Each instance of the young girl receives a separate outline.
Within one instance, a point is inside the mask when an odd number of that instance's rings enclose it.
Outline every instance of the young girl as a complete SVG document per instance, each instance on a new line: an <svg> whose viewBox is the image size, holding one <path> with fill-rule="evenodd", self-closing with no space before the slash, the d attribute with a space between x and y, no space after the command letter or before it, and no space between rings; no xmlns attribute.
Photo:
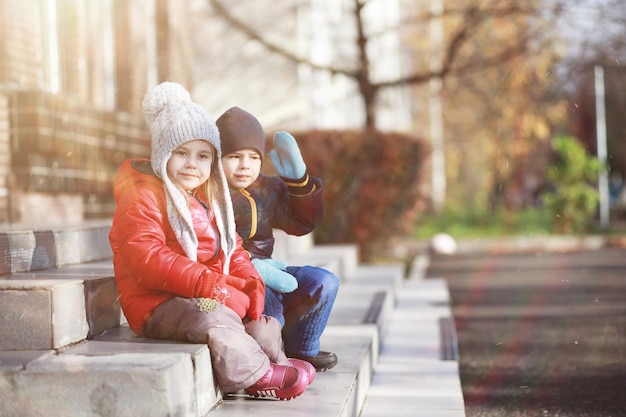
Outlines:
<svg viewBox="0 0 626 417"><path fill-rule="evenodd" d="M144 115L151 129L152 139L151 160L133 159L123 163L115 178L114 193L117 206L110 234L116 282L122 307L130 327L135 333L146 337L208 344L211 354L213 367L221 390L226 393L243 390L255 397L265 396L288 400L301 395L315 376L315 369L308 363L287 358L283 352L280 325L276 319L263 315L265 287L242 246L241 238L236 234L231 202L221 160L219 134L215 123L201 107L191 101L189 93L179 84L166 82L150 90L143 99Z"/></svg>

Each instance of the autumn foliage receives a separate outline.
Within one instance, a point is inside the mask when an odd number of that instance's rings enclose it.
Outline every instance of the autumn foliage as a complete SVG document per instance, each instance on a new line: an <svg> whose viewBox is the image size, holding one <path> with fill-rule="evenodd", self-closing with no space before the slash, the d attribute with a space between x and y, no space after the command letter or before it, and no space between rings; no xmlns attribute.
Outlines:
<svg viewBox="0 0 626 417"><path fill-rule="evenodd" d="M310 173L321 178L324 183L325 215L323 222L314 234L316 243L358 243L364 260L375 258L377 252L393 237L412 234L415 219L419 212L423 197L420 192L426 174L424 164L430 153L429 147L423 139L397 133L384 133L377 131L351 130L347 131L327 130L315 130L299 132L291 132L297 140ZM264 164L265 173L275 173L271 164Z"/></svg>

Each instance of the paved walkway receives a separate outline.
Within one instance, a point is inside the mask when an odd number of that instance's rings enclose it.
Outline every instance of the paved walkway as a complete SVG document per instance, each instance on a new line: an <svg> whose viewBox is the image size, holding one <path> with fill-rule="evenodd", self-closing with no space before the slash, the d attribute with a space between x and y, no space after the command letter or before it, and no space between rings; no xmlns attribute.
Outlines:
<svg viewBox="0 0 626 417"><path fill-rule="evenodd" d="M432 256L428 276L445 276L451 293L459 341L460 367L467 417L505 417L548 416L571 417L611 417L626 416L626 399L624 392L626 377L626 250L618 248L602 248L595 250L582 250L562 252L539 250L516 254L474 253L446 257Z"/></svg>

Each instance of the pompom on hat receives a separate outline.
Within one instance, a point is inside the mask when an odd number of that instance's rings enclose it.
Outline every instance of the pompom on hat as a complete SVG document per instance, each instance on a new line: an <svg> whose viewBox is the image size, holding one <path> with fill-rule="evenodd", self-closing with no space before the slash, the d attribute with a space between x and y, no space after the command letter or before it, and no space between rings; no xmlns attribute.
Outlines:
<svg viewBox="0 0 626 417"><path fill-rule="evenodd" d="M248 148L255 149L263 160L265 155L266 139L265 133L259 121L250 113L238 107L232 107L227 110L217 119L216 123L220 134L223 154L226 155L241 149Z"/></svg>
<svg viewBox="0 0 626 417"><path fill-rule="evenodd" d="M221 148L219 131L214 121L202 107L192 102L189 92L180 84L172 82L164 82L149 90L146 94L143 101L144 116L150 128L152 141L151 164L153 171L163 181L167 204L168 218L178 241L189 258L197 261L198 239L193 227L187 193L172 182L167 173L167 163L175 149L190 141L200 139L209 142L217 151L217 158L214 162L215 166L211 176L211 208L215 215L220 235L221 245L225 255L224 266L224 273L227 274L231 255L235 248L236 240L234 217L229 191L221 160Z"/></svg>
<svg viewBox="0 0 626 417"><path fill-rule="evenodd" d="M170 82L165 82L148 91L143 100L144 116L151 130L152 136L152 166L157 175L162 174L161 168L165 166L172 151L190 140L199 139L204 139L217 149L221 157L221 149L219 132L214 121L202 107L192 102L189 92L178 83Z"/></svg>

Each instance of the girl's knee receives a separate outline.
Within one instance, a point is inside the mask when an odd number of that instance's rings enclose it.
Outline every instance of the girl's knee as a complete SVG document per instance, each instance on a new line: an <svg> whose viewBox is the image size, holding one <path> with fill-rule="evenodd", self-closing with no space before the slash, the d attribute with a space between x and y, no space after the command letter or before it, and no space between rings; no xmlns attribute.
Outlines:
<svg viewBox="0 0 626 417"><path fill-rule="evenodd" d="M282 326L277 318L270 316L266 315L262 315L260 321L261 319L264 323L264 324L268 330L269 334L275 334L280 335Z"/></svg>
<svg viewBox="0 0 626 417"><path fill-rule="evenodd" d="M256 338L269 337L273 337L281 334L281 325L279 321L275 318L267 315L262 315L259 319L247 322L245 326L247 333L251 335Z"/></svg>

